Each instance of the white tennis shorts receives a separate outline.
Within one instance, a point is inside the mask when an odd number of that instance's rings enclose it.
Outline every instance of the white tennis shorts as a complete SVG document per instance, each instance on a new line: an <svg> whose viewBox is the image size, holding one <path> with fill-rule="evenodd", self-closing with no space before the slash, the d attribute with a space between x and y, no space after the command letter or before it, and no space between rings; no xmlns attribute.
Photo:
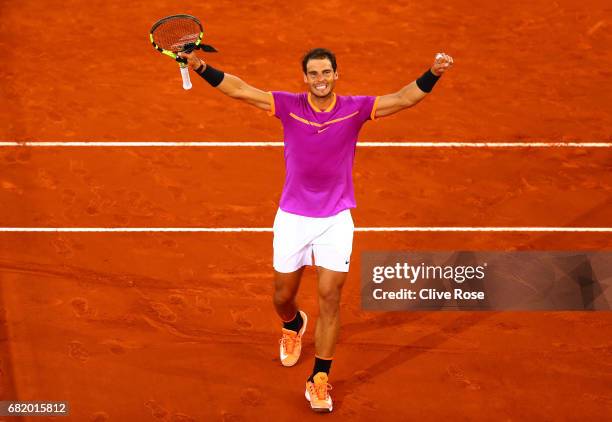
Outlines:
<svg viewBox="0 0 612 422"><path fill-rule="evenodd" d="M331 217L317 218L298 215L285 212L279 208L275 217L273 229L274 234L273 247L274 252L273 265L276 271L284 273L294 272L303 266L313 264L313 253L315 265L339 272L348 272L352 247L354 224L349 209L345 210Z"/></svg>

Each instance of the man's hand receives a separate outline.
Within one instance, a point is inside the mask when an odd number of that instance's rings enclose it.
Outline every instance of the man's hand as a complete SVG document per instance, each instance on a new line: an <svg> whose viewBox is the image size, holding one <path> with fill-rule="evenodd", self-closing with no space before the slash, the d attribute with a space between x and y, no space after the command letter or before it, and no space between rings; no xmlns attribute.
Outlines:
<svg viewBox="0 0 612 422"><path fill-rule="evenodd" d="M439 53L435 55L435 60L431 68L431 72L436 76L440 76L446 71L452 67L453 63L453 58L445 53Z"/></svg>
<svg viewBox="0 0 612 422"><path fill-rule="evenodd" d="M178 56L187 59L187 64L189 68L195 71L197 69L202 65L206 66L205 62L197 56L195 52L193 51L190 53L186 53L182 52L178 53ZM202 70L206 69L204 67Z"/></svg>

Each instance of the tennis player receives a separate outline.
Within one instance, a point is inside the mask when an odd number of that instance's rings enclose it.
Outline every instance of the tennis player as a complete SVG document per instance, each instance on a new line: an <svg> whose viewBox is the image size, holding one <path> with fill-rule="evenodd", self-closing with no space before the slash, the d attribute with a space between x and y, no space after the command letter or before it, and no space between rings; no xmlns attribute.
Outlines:
<svg viewBox="0 0 612 422"><path fill-rule="evenodd" d="M230 97L244 101L266 111L280 120L284 131L284 153L286 168L286 179L274 223L273 258L275 277L273 300L276 311L282 322L280 345L280 360L283 366L294 366L301 354L301 341L307 327L308 317L297 305L296 297L305 265L316 265L318 276L319 313L314 332L316 354L312 373L306 381L305 395L313 410L319 412L331 412L333 408L328 378L338 336L341 292L349 269L354 228L350 210L356 206L352 177L352 169L359 130L366 121L389 115L418 104L431 91L441 75L453 65L453 58L444 53L437 54L432 66L420 77L396 92L381 96L343 96L335 94L335 85L339 77L335 55L327 49L317 48L306 53L302 61L303 79L307 89L305 93L267 92L253 87L237 77L214 68L192 53L179 54L188 60L188 66L214 87Z"/></svg>

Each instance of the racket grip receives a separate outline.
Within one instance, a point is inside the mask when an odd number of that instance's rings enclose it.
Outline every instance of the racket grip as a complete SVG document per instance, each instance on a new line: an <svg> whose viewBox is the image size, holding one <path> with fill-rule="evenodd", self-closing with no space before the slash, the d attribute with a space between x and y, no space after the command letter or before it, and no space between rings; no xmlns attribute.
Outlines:
<svg viewBox="0 0 612 422"><path fill-rule="evenodd" d="M189 68L185 65L181 63L180 66L180 70L182 78L183 88L184 90L188 90L192 88L192 84L190 78L189 72Z"/></svg>

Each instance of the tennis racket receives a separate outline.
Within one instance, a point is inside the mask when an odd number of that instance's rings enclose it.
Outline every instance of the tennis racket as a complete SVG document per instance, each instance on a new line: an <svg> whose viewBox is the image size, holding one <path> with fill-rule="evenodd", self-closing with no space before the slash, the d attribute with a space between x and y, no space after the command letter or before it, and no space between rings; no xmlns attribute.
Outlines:
<svg viewBox="0 0 612 422"><path fill-rule="evenodd" d="M179 63L180 71L182 77L183 87L186 90L191 89L192 86L187 65L187 60L178 56L179 51L188 53L196 49L199 49L206 52L218 52L215 48L209 45L201 44L204 31L202 25L198 19L193 16L185 14L179 14L165 17L154 23L150 31L150 40L154 48L163 54L172 58Z"/></svg>

